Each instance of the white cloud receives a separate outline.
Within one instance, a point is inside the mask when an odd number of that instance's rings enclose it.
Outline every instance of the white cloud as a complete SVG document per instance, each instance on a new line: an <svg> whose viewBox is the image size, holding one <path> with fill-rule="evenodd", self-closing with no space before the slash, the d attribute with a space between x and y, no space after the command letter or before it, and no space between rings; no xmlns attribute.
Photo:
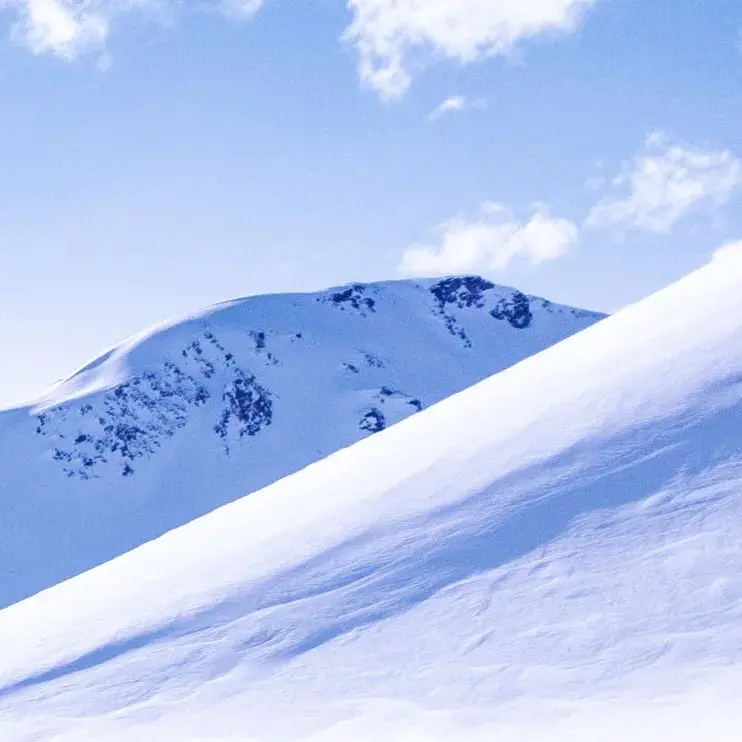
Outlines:
<svg viewBox="0 0 742 742"><path fill-rule="evenodd" d="M742 240L729 242L719 248L713 253L712 260L714 261L736 259L742 259Z"/></svg>
<svg viewBox="0 0 742 742"><path fill-rule="evenodd" d="M442 275L485 270L503 270L516 258L521 258L536 264L556 259L568 253L578 240L579 231L576 225L569 220L551 217L546 207L540 204L528 222L519 221L501 204L485 204L481 209L479 217L473 220L455 219L441 225L441 239L439 244L431 246L423 245L414 246L405 251L398 270L405 275Z"/></svg>
<svg viewBox="0 0 742 742"><path fill-rule="evenodd" d="M87 49L98 46L105 40L108 30L108 18L105 10L87 2L74 3L63 0L25 0L20 7L20 20L15 29L15 34L22 37L33 51L37 53L50 52L63 57L72 58Z"/></svg>
<svg viewBox="0 0 742 742"><path fill-rule="evenodd" d="M521 41L549 31L569 32L575 29L584 11L599 0L346 0L353 17L344 37L356 46L359 58L359 69L362 80L388 98L399 98L409 87L416 57L436 56L465 63L509 52ZM112 21L131 9L162 11L163 4L174 8L183 5L183 0L0 0L0 8L9 7L19 14L15 32L35 53L50 53L71 59L91 50L104 48ZM218 8L229 20L240 21L252 18L264 4L264 0L206 0L207 4ZM461 109L447 108L440 113Z"/></svg>
<svg viewBox="0 0 742 742"><path fill-rule="evenodd" d="M584 11L598 0L348 0L348 5L355 15L344 37L356 45L359 57L359 72L364 83L377 90L383 97L392 99L401 97L411 84L410 58L418 53L431 54L466 63L480 59L510 52L519 41L550 31L568 32L575 29Z"/></svg>
<svg viewBox="0 0 742 742"><path fill-rule="evenodd" d="M592 208L585 225L591 227L623 226L633 229L660 233L670 231L679 220L701 206L720 205L726 202L735 188L742 183L742 169L739 161L728 151L708 151L670 142L663 134L653 134L648 138L643 152L624 167L622 173L611 182L616 193L605 197Z"/></svg>
<svg viewBox="0 0 742 742"><path fill-rule="evenodd" d="M458 95L447 98L428 115L428 120L433 121L437 120L448 113L461 112L472 109L483 109L486 105L485 101L480 99L472 101L466 97Z"/></svg>
<svg viewBox="0 0 742 742"><path fill-rule="evenodd" d="M238 22L252 19L252 17L263 7L263 0L223 0L220 4L220 9L227 19Z"/></svg>
<svg viewBox="0 0 742 742"><path fill-rule="evenodd" d="M432 121L437 119L448 113L466 110L467 104L467 99L463 96L454 96L446 99L429 114L428 118Z"/></svg>
<svg viewBox="0 0 742 742"><path fill-rule="evenodd" d="M156 17L168 16L181 0L0 0L0 9L8 8L17 12L18 20L13 29L13 35L24 43L36 54L48 53L68 59L74 59L90 51L98 53L104 65L109 63L105 45L112 22L121 15L134 10L147 12ZM240 21L252 18L262 7L263 0L212 0L219 11L229 20Z"/></svg>

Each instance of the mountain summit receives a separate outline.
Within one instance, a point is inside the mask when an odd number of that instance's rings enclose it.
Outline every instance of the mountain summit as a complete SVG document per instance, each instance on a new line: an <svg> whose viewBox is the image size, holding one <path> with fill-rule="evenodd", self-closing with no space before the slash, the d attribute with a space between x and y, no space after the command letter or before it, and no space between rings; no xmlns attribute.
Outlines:
<svg viewBox="0 0 742 742"><path fill-rule="evenodd" d="M193 316L143 333L81 369L35 406L0 413L0 608L107 560L389 426L595 323L602 315L557 305L471 275L432 281L406 281L342 287L315 294L259 296L225 303Z"/></svg>
<svg viewBox="0 0 742 742"><path fill-rule="evenodd" d="M382 432L90 572L0 612L0 722L12 740L280 740L419 739L588 740L737 738L738 692L742 678L742 411L742 261L741 257L716 262L658 294ZM480 336L465 329L474 347Z"/></svg>

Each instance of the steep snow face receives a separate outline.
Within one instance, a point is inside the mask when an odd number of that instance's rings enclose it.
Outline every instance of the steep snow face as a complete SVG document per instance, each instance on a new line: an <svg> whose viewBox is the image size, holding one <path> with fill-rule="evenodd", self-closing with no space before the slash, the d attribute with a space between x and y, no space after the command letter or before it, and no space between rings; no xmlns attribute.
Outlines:
<svg viewBox="0 0 742 742"><path fill-rule="evenodd" d="M0 413L0 608L111 558L374 433L596 322L601 315L560 306L472 276L432 281L352 285L317 294L265 296L226 303L181 322L147 332L90 363L33 408Z"/></svg>
<svg viewBox="0 0 742 742"><path fill-rule="evenodd" d="M236 740L461 739L576 740L737 739L738 688L742 677L742 393L741 256L717 261L677 284L568 340L347 449L89 572L0 612L0 731L12 740Z"/></svg>

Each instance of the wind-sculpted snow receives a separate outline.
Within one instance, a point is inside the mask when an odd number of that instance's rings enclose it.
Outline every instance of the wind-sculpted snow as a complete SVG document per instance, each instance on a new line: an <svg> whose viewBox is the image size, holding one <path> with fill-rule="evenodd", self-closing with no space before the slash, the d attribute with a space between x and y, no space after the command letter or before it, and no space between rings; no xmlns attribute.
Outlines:
<svg viewBox="0 0 742 742"><path fill-rule="evenodd" d="M742 282L742 255L712 265L586 331L383 431L85 574L0 612L0 731L13 740L291 740L443 739L620 741L619 733L638 740L678 739L693 742L708 728L719 742L733 742L739 731L733 715L742 674L742 315L737 311ZM373 410L407 398L377 386Z"/></svg>
<svg viewBox="0 0 742 742"><path fill-rule="evenodd" d="M84 367L33 408L0 414L0 607L8 604L104 561L386 428L602 319L597 315L534 300L533 321L526 330L496 319L490 312L519 293L474 276L437 281L352 285L316 294L255 297L228 303L137 337Z"/></svg>

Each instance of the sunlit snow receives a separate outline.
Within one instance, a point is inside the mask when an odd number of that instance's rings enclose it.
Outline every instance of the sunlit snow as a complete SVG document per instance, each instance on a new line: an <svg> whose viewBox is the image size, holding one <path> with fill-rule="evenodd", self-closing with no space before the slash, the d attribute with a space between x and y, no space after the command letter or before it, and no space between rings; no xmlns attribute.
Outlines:
<svg viewBox="0 0 742 742"><path fill-rule="evenodd" d="M742 674L742 255L729 253L682 282L409 419L93 570L0 612L0 739L25 740L213 740L406 740L631 741L738 739L738 700Z"/></svg>

